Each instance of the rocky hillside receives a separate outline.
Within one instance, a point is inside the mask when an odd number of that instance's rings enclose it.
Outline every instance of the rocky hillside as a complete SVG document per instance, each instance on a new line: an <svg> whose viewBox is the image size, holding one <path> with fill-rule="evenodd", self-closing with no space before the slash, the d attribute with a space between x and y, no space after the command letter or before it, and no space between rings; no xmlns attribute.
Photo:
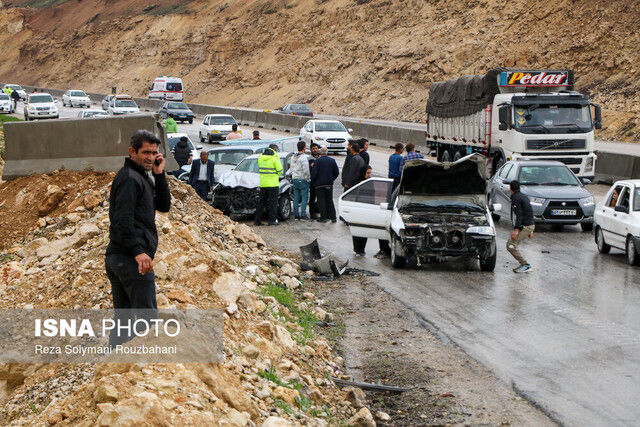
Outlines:
<svg viewBox="0 0 640 427"><path fill-rule="evenodd" d="M541 1L513 0L452 1L442 0L227 0L80 0L4 0L4 9L0 11L0 43L3 47L0 79L63 88L71 86L103 92L115 86L136 95L143 95L152 78L163 73L184 77L189 100L217 104L274 108L288 102L307 102L317 111L357 116L422 121L429 83L466 74L481 73L494 66L574 68L578 77L577 87L605 106L605 128L600 137L633 140L639 135L640 109L636 101L640 83L640 50L640 1L574 0Z"/></svg>
<svg viewBox="0 0 640 427"><path fill-rule="evenodd" d="M200 200L191 187L170 179L173 202L171 213L157 215L161 243L155 260L159 308L219 308L224 310L224 362L219 364L0 364L0 424L133 426L138 425L182 425L287 426L296 423L319 426L347 422L351 425L376 425L365 405L361 389L339 390L329 378L342 375L342 360L333 357L327 341L315 335L315 322L331 318L312 294L306 291L295 262L268 246L246 225L235 223ZM114 174L60 171L53 174L20 178L0 184L0 308L109 308L111 304L110 286L104 271L104 255L108 238L108 190Z"/></svg>

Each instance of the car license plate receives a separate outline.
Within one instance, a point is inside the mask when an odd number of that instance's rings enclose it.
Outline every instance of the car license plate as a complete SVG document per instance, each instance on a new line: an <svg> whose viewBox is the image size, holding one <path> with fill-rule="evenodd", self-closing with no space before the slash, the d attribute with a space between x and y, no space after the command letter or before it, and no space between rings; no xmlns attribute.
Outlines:
<svg viewBox="0 0 640 427"><path fill-rule="evenodd" d="M47 115L50 113L48 112L40 112L37 114L42 115Z"/></svg>
<svg viewBox="0 0 640 427"><path fill-rule="evenodd" d="M219 131L215 130L211 130L211 133L219 133Z"/></svg>
<svg viewBox="0 0 640 427"><path fill-rule="evenodd" d="M554 209L556 210L551 210L551 214L555 216L575 216L577 213L577 211L573 209Z"/></svg>

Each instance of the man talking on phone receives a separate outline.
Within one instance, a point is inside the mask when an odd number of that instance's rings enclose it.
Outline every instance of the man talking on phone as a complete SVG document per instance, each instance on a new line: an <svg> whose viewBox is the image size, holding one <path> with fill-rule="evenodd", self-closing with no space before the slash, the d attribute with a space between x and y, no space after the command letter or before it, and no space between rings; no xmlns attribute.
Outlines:
<svg viewBox="0 0 640 427"><path fill-rule="evenodd" d="M164 171L165 159L159 151L160 140L153 134L145 130L138 130L132 135L129 150L129 157L125 159L124 165L115 176L111 187L109 212L110 224L109 236L110 240L106 252L106 272L112 286L112 297L117 316L117 309L140 309L157 310L154 272L153 271L153 259L157 250L158 238L155 222L155 211L168 212L171 205L171 197ZM127 338L119 340L111 335L110 344L125 342Z"/></svg>

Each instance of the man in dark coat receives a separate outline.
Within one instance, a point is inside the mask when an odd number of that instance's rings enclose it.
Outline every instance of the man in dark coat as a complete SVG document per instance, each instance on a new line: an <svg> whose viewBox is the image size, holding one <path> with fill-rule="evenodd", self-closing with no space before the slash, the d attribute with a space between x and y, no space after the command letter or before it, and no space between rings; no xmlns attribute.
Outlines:
<svg viewBox="0 0 640 427"><path fill-rule="evenodd" d="M188 143L188 138L184 135L175 146L173 151L174 157L180 168L185 165L189 163L189 160L192 155L191 150Z"/></svg>
<svg viewBox="0 0 640 427"><path fill-rule="evenodd" d="M327 155L328 153L327 147L323 146L320 151L321 155L315 162L311 170L311 181L315 187L320 215L319 222L325 222L330 219L333 223L337 221L335 208L333 200L333 185L340 172L335 160Z"/></svg>
<svg viewBox="0 0 640 427"><path fill-rule="evenodd" d="M362 157L357 154L360 152L360 145L356 142L352 142L351 146L351 159L347 167L343 167L342 176L342 181L345 192L346 191L364 180L367 167Z"/></svg>
<svg viewBox="0 0 640 427"><path fill-rule="evenodd" d="M203 200L207 201L207 197L209 193L213 188L214 184L214 170L215 164L212 160L208 160L208 153L204 149L200 153L200 158L193 161L189 175L189 184L194 188L196 192Z"/></svg>
<svg viewBox="0 0 640 427"><path fill-rule="evenodd" d="M148 131L139 130L132 136L129 149L129 157L116 175L111 186L109 212L110 223L109 236L105 262L106 272L112 287L112 295L116 320L125 321L133 317L154 318L157 309L153 263L158 244L158 237L155 221L155 211L168 212L171 205L171 196L164 171L165 160L158 150L160 143L159 139ZM113 346L128 341L132 334L113 332L109 338L109 344ZM144 309L134 315L129 309Z"/></svg>
<svg viewBox="0 0 640 427"><path fill-rule="evenodd" d="M518 246L527 238L533 238L535 223L532 209L530 201L528 197L520 192L520 185L519 181L515 180L510 183L510 187L512 211L514 214L514 229L506 245L507 249L518 262L520 265L512 270L517 273L527 272L531 270L531 266L518 250Z"/></svg>
<svg viewBox="0 0 640 427"><path fill-rule="evenodd" d="M314 219L319 214L319 210L317 200L316 190L314 185L313 178L312 178L310 186L309 197L308 206L309 204L309 218ZM320 145L316 143L312 142L310 146L309 166L311 172L315 161L315 160L319 158L319 153Z"/></svg>

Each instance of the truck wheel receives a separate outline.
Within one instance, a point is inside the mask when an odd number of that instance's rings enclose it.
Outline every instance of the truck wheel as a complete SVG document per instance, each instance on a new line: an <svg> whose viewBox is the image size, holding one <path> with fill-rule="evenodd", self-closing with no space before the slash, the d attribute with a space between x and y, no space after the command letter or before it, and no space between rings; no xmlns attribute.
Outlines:
<svg viewBox="0 0 640 427"><path fill-rule="evenodd" d="M406 264L406 259L398 255L397 256L396 247L399 242L397 236L393 234L390 242L391 250L390 259L391 257L391 264L393 268L403 268Z"/></svg>
<svg viewBox="0 0 640 427"><path fill-rule="evenodd" d="M640 265L640 258L637 253L637 249L633 238L629 236L626 243L626 256L628 264L634 266Z"/></svg>
<svg viewBox="0 0 640 427"><path fill-rule="evenodd" d="M611 246L605 243L604 236L601 228L597 227L595 235L595 239L598 249L599 252L603 254L607 254L610 252Z"/></svg>
<svg viewBox="0 0 640 427"><path fill-rule="evenodd" d="M454 162L462 158L462 156L460 152L459 151L454 154L453 159Z"/></svg>
<svg viewBox="0 0 640 427"><path fill-rule="evenodd" d="M451 157L449 151L447 150L445 150L442 155L441 160L441 162L449 162L451 161Z"/></svg>
<svg viewBox="0 0 640 427"><path fill-rule="evenodd" d="M286 194L279 198L278 205L278 216L281 221L284 221L290 218L292 208L291 207L291 198Z"/></svg>
<svg viewBox="0 0 640 427"><path fill-rule="evenodd" d="M494 271L496 265L497 259L497 251L492 255L486 258L480 258L480 267L481 271L490 272Z"/></svg>
<svg viewBox="0 0 640 427"><path fill-rule="evenodd" d="M589 232L593 230L593 223L581 223L581 228L583 232Z"/></svg>

